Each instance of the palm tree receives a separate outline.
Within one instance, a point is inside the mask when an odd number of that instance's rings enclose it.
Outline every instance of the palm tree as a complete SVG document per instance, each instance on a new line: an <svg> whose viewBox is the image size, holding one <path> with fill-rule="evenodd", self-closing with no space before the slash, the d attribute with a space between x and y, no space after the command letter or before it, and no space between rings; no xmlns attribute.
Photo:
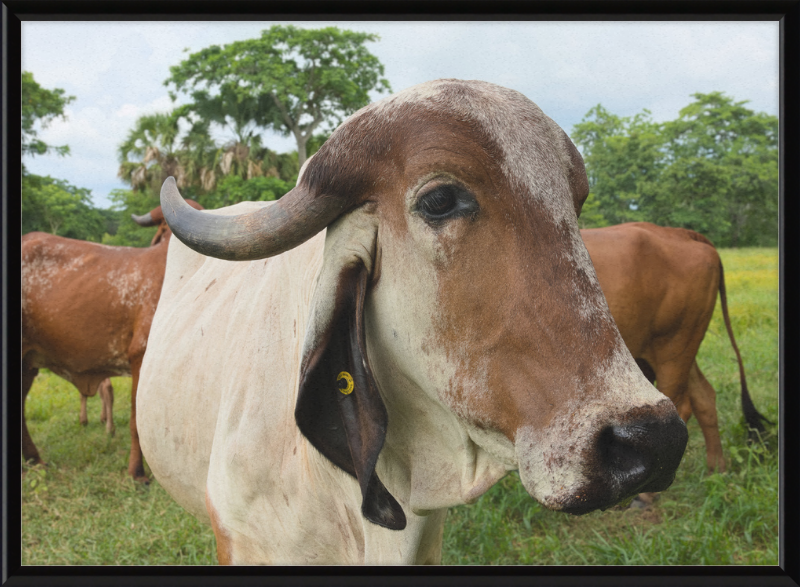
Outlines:
<svg viewBox="0 0 800 587"><path fill-rule="evenodd" d="M184 118L191 126L180 142L181 149L178 155L184 170L184 177L186 182L204 192L212 191L216 185L220 160L219 150L210 135L209 128L211 121L193 116L188 107L181 107L182 111L177 114Z"/></svg>
<svg viewBox="0 0 800 587"><path fill-rule="evenodd" d="M261 136L255 133L258 128L253 121L254 113L264 111L266 107L247 97L242 98L231 92L223 92L220 96L212 97L199 90L193 96L195 102L175 108L170 114L153 114L140 117L118 150L120 162L119 177L129 182L134 191L147 190L157 194L164 180L169 176L175 176L179 188L208 193L214 190L222 177L233 175L248 179L263 176L273 176L288 180L296 173L296 155L278 154L263 146ZM211 136L210 127L212 123L219 125L233 134L230 140L220 147Z"/></svg>
<svg viewBox="0 0 800 587"><path fill-rule="evenodd" d="M185 187L187 183L186 168L178 151L179 119L178 110L169 114L157 113L140 117L118 150L120 165L118 176L129 183L134 191L150 188L157 193L165 179L170 176L175 177L179 187Z"/></svg>

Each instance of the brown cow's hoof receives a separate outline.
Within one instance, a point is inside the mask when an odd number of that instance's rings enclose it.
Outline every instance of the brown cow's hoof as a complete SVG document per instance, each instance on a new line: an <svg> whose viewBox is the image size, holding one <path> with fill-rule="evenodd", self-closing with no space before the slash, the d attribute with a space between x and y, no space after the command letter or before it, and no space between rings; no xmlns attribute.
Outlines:
<svg viewBox="0 0 800 587"><path fill-rule="evenodd" d="M42 460L35 461L34 459L30 459L22 464L21 465L21 478L25 478L28 470L37 467L42 467L46 468L50 466Z"/></svg>
<svg viewBox="0 0 800 587"><path fill-rule="evenodd" d="M658 493L651 492L649 493L642 493L636 496L631 502L628 509L640 509L645 510L650 508L654 502L658 499L659 495Z"/></svg>

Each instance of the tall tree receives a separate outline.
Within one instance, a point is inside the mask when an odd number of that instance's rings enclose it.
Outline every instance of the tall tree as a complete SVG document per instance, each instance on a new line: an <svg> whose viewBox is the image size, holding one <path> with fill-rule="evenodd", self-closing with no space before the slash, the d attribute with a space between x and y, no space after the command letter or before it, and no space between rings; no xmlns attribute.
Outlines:
<svg viewBox="0 0 800 587"><path fill-rule="evenodd" d="M230 175L222 178L214 191L204 195L200 200L203 205L209 208L217 208L232 205L244 201L270 201L278 199L289 191L295 186L295 182L288 182L273 176L261 176L248 179L238 175Z"/></svg>
<svg viewBox="0 0 800 587"><path fill-rule="evenodd" d="M698 230L721 246L773 245L777 243L779 215L778 139L778 117L756 112L745 107L746 101L737 102L720 92L693 94L694 101L680 111L677 119L663 124L663 168L656 181L645 182L640 187L640 200L652 221L664 225L681 226Z"/></svg>
<svg viewBox="0 0 800 587"><path fill-rule="evenodd" d="M107 227L107 219L102 212L92 206L89 190L74 186L63 180L29 174L22 178L22 188L21 225L23 234L32 231L42 231L61 236L85 240L100 241Z"/></svg>
<svg viewBox="0 0 800 587"><path fill-rule="evenodd" d="M189 183L197 188L195 191L206 191L213 190L217 179L216 167L218 166L221 153L210 133L210 127L211 121L194 115L185 105L173 111L173 115L180 119L188 120L189 128L180 138L180 152L176 155L182 166L184 183Z"/></svg>
<svg viewBox="0 0 800 587"><path fill-rule="evenodd" d="M69 146L52 146L39 139L37 126L44 129L56 118L65 118L64 107L76 98L72 96L65 96L65 90L58 88L51 90L45 89L36 82L31 72L22 72L21 81L22 155L42 155L52 151L62 156L69 153Z"/></svg>
<svg viewBox="0 0 800 587"><path fill-rule="evenodd" d="M107 216L92 206L89 190L72 185L66 181L29 173L23 164L21 168L21 228L23 234L33 231L42 231L78 239L99 241L109 224ZM36 82L31 72L21 72L21 149L23 157L54 153L62 156L69 154L69 147L49 145L39 138L39 132L57 118L67 119L63 108L75 99L60 88L46 89Z"/></svg>
<svg viewBox="0 0 800 587"><path fill-rule="evenodd" d="M128 181L134 190L151 189L157 193L164 180L171 175L175 177L179 187L187 186L185 168L177 154L180 147L179 135L180 131L179 124L180 117L173 112L168 114L158 113L140 117L133 128L118 149L120 164L118 175L121 179Z"/></svg>
<svg viewBox="0 0 800 587"><path fill-rule="evenodd" d="M632 117L617 117L598 105L587 113L582 122L575 126L571 135L583 151L590 183L591 196L586 206L587 215L582 217L585 226L602 226L632 220L646 220L660 225L690 228L706 235L719 246L776 245L778 237L778 121L776 117L753 111L720 92L693 94L694 101L681 110L676 120L659 123L652 122L647 111Z"/></svg>
<svg viewBox="0 0 800 587"><path fill-rule="evenodd" d="M582 213L583 224L592 219L592 226L603 226L642 219L642 212L639 208L639 184L659 172L660 164L660 147L663 142L658 125L651 120L649 110L631 117L621 117L614 115L598 104L588 112L582 121L574 127L571 137L583 150L592 197L585 206L591 217L584 218Z"/></svg>
<svg viewBox="0 0 800 587"><path fill-rule="evenodd" d="M194 113L199 119L218 124L233 132L234 141L246 145L258 132L257 120L262 119L270 119L277 115L274 111L276 107L272 98L268 94L254 95L242 94L235 86L222 85L217 94L211 95L208 90L198 90L192 92L192 102L184 108L184 112Z"/></svg>
<svg viewBox="0 0 800 587"><path fill-rule="evenodd" d="M248 179L264 176L279 177L287 182L295 179L298 172L297 157L286 154L280 155L261 145L261 137L243 124L237 124L243 120L237 113L234 128L235 134L232 139L220 145L210 135L210 126L214 121L224 123L226 118L212 108L197 108L184 104L168 114L161 113L145 115L139 118L118 150L120 164L118 176L128 182L134 191L147 191L157 193L166 177L174 176L180 188L195 197L215 190L220 179L227 176L235 176Z"/></svg>
<svg viewBox="0 0 800 587"><path fill-rule="evenodd" d="M342 119L368 103L370 91L390 91L389 81L382 77L385 69L378 59L366 49L365 43L378 40L379 36L330 27L319 29L304 29L291 26L276 25L263 31L260 38L235 42L221 47L214 45L191 55L179 65L171 68L171 75L164 84L173 88L172 97L181 92L191 96L198 111L214 107L216 111L235 121L239 128L246 128L244 121L258 128L272 128L285 136L293 135L297 145L299 166L303 164L307 156L307 143L325 122L332 128ZM243 116L237 122L236 114Z"/></svg>

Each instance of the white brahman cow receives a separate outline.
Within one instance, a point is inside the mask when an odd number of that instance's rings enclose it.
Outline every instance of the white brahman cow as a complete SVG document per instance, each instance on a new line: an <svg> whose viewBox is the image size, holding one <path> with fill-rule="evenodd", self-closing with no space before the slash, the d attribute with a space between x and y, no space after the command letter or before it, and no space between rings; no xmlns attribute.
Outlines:
<svg viewBox="0 0 800 587"><path fill-rule="evenodd" d="M181 505L214 528L220 564L391 564L440 562L444 516L449 506L473 502L510 470L518 469L527 492L549 508L577 514L612 505L639 492L663 490L671 483L685 447L688 434L672 403L646 380L628 352L609 312L575 221L589 190L582 158L564 132L533 103L515 91L478 81L440 80L416 86L363 108L345 121L307 164L295 188L275 203L245 203L208 213L185 206L171 177L162 188L162 208L173 231L164 284L141 373L137 404L141 445L154 476Z"/></svg>

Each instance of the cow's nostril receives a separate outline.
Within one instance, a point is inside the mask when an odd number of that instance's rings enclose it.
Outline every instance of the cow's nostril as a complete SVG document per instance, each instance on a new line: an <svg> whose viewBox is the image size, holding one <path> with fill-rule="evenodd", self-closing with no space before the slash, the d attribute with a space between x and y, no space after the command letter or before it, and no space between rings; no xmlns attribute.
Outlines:
<svg viewBox="0 0 800 587"><path fill-rule="evenodd" d="M671 484L676 469L684 452L688 436L684 422L676 415L665 420L658 419L631 424L609 426L602 431L598 439L598 446L601 462L620 492L626 496L648 491L662 491Z"/></svg>
<svg viewBox="0 0 800 587"><path fill-rule="evenodd" d="M598 442L601 458L610 473L622 484L627 484L645 476L647 472L649 458L642 449L642 438L646 433L645 428L641 426L610 426L601 432Z"/></svg>
<svg viewBox="0 0 800 587"><path fill-rule="evenodd" d="M571 514L581 514L598 509L605 509L639 493L662 491L668 488L674 479L676 470L682 458L688 439L686 427L672 405L666 400L657 407L637 410L624 415L616 424L604 425L596 437L585 466L584 473L587 480L586 486L572 492L560 509Z"/></svg>

